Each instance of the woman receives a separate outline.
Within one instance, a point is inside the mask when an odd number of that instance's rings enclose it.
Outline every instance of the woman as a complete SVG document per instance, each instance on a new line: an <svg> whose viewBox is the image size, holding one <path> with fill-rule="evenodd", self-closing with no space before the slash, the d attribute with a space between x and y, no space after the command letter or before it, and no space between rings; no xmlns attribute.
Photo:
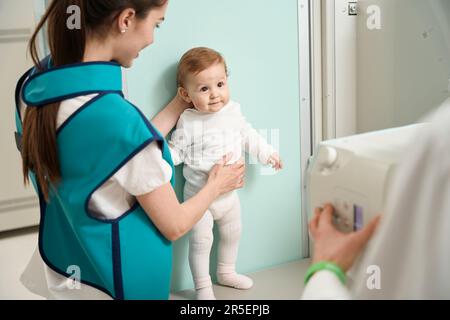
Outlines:
<svg viewBox="0 0 450 320"><path fill-rule="evenodd" d="M22 152L24 177L27 182L30 174L39 192L41 215L39 238L39 252L45 263L43 271L46 280L43 286L36 282L40 257L36 254L22 278L32 290L51 298L66 298L165 299L169 296L172 251L170 243L185 235L200 218L217 196L243 186L244 165L226 166L229 156L211 170L207 186L196 196L180 205L173 190L173 166L164 138L174 126L180 114L188 107L177 96L150 124L138 109L123 98L122 89L121 67L130 67L140 51L152 43L154 30L163 22L169 0L53 0L30 41L30 51L36 66L21 89L21 96L27 107L22 106L18 123L19 133L23 122L23 137ZM37 34L47 22L51 59L44 63L39 62L36 48ZM73 5L80 7L81 29L70 30L67 26L68 8ZM70 285L66 279L79 278L82 287Z"/></svg>

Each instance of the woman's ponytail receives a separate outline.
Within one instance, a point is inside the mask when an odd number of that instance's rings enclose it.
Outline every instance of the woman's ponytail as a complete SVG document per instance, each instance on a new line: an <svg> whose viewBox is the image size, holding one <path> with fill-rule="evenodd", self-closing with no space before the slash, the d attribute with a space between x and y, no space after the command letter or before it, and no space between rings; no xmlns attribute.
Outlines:
<svg viewBox="0 0 450 320"><path fill-rule="evenodd" d="M86 33L87 27L85 21L85 13L86 0L53 0L49 6L46 12L39 23L30 40L29 49L32 59L36 67L41 69L37 41L39 33L47 23L47 33L48 43L52 59L52 65L57 66L80 62L82 61L86 44ZM67 22L70 12L68 9L72 6L78 6L80 14L77 18L81 19L79 28L69 28Z"/></svg>
<svg viewBox="0 0 450 320"><path fill-rule="evenodd" d="M23 171L25 184L29 183L29 174L30 170L35 173L37 181L46 200L48 200L50 182L56 184L61 176L56 142L57 116L60 103L53 103L44 107L37 108L33 107L27 108L24 121L23 130ZM67 25L67 9L74 4L84 12L85 0L54 0L49 7L39 23L30 40L29 51L35 65L40 71L45 67L40 64L37 41L39 33L47 23L48 42L52 59L52 66L59 66L73 63L82 62L86 43L86 28L84 20L84 14L80 15L81 28L75 29L69 29Z"/></svg>

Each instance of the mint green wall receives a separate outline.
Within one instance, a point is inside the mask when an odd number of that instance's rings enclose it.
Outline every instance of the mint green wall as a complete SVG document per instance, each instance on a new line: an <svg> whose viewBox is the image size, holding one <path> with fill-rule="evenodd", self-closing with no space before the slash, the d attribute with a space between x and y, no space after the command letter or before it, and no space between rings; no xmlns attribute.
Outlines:
<svg viewBox="0 0 450 320"><path fill-rule="evenodd" d="M245 274L301 258L301 199L300 134L298 58L297 0L272 1L250 0L183 0L170 2L166 18L161 29L157 30L155 43L143 52L128 74L129 99L140 107L148 117L152 117L167 103L176 92L175 83L176 64L184 52L195 46L208 46L221 52L227 61L230 73L230 86L232 99L241 103L243 113L256 129L265 129L270 143L270 130L279 129L279 149L286 169L275 175L261 175L261 165L247 165L246 187L239 191L242 205L243 230L236 270ZM187 256L189 240L185 237L174 244L174 263L173 286L174 291L193 287ZM177 167L177 193L180 197L184 181L181 175L181 167ZM211 267L215 271L216 246L213 247ZM215 241L219 238L215 232Z"/></svg>

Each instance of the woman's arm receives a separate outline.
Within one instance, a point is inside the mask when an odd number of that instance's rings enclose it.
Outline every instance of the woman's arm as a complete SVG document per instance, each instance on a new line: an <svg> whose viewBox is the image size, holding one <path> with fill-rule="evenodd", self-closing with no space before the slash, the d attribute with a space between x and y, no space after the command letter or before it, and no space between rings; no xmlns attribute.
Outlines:
<svg viewBox="0 0 450 320"><path fill-rule="evenodd" d="M189 106L181 97L177 94L167 106L161 111L152 119L152 123L161 133L164 137L168 135L170 131L174 128L180 116Z"/></svg>
<svg viewBox="0 0 450 320"><path fill-rule="evenodd" d="M148 194L138 197L138 201L149 217L161 233L170 241L176 241L189 231L194 224L201 218L208 207L217 196L217 192L214 187L205 187L195 196L184 203L180 204L170 183L168 183Z"/></svg>
<svg viewBox="0 0 450 320"><path fill-rule="evenodd" d="M242 188L244 183L243 178L245 167L243 163L229 166L221 164L216 165L211 171L208 181L204 188L197 194L184 203L180 204L170 183L168 183L153 191L147 194L136 197L139 203L162 234L170 241L174 241L180 238L184 235L199 221L213 201L220 195L238 188ZM225 159L224 164L229 160Z"/></svg>

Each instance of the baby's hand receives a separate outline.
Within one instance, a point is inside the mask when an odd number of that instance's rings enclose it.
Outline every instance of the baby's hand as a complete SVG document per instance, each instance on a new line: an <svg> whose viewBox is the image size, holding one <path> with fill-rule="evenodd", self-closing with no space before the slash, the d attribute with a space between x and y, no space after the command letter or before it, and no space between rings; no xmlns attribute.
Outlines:
<svg viewBox="0 0 450 320"><path fill-rule="evenodd" d="M280 158L278 153L273 153L269 158L268 162L272 167L273 168L278 171L279 170L283 169L283 164Z"/></svg>

